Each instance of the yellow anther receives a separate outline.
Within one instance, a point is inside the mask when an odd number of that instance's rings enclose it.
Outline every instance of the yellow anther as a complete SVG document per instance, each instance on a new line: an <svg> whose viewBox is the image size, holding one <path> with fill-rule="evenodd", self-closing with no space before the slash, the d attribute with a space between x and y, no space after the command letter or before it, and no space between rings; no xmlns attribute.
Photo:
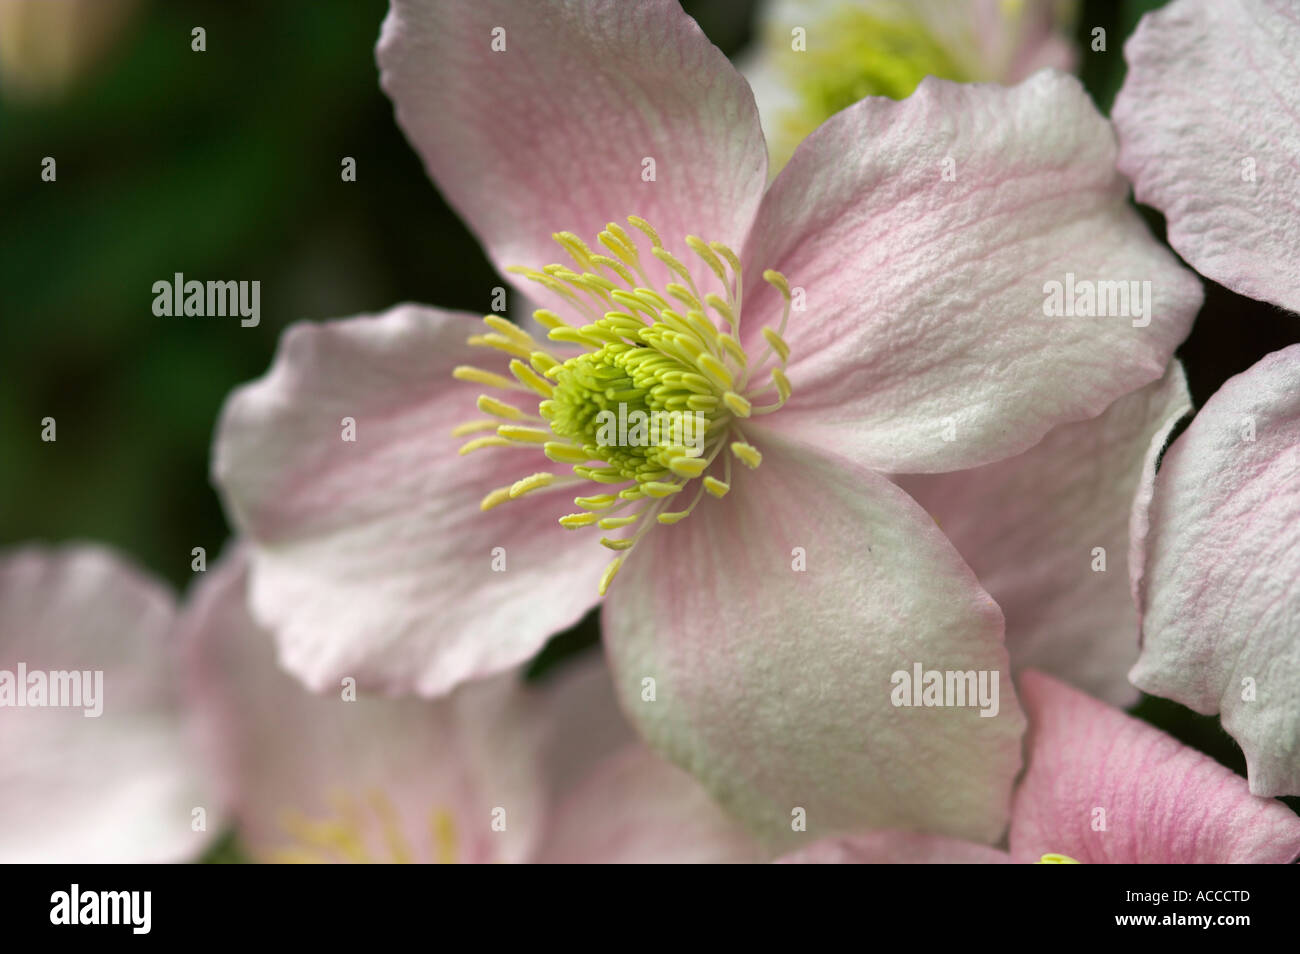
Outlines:
<svg viewBox="0 0 1300 954"><path fill-rule="evenodd" d="M539 351L533 351L529 357L530 363L533 368L544 375L548 375L556 368L560 366L560 362L555 359L545 352Z"/></svg>
<svg viewBox="0 0 1300 954"><path fill-rule="evenodd" d="M686 509L686 511L668 512L662 512L656 516L657 522L663 525L673 525L690 515L691 511Z"/></svg>
<svg viewBox="0 0 1300 954"><path fill-rule="evenodd" d="M497 435L511 442L534 444L545 444L554 436L550 430L543 428L518 425L500 425L497 430Z"/></svg>
<svg viewBox="0 0 1300 954"><path fill-rule="evenodd" d="M602 266L607 268L614 272L628 284L634 284L635 280L632 273L621 263L613 259L606 256L597 255L592 257L591 261L593 264Z"/></svg>
<svg viewBox="0 0 1300 954"><path fill-rule="evenodd" d="M632 225L647 235L654 247L661 248L663 244L656 230L645 220L638 216L633 215L627 217L627 221Z"/></svg>
<svg viewBox="0 0 1300 954"><path fill-rule="evenodd" d="M715 293L709 293L705 295L705 300L718 314L722 316L729 326L734 329L736 325L736 317L733 310L728 303Z"/></svg>
<svg viewBox="0 0 1300 954"><path fill-rule="evenodd" d="M1041 856L1040 860L1034 864L1081 864L1077 860L1065 855L1057 853L1048 853Z"/></svg>
<svg viewBox="0 0 1300 954"><path fill-rule="evenodd" d="M669 464L669 468L675 475L689 479L697 477L708 467L709 462L702 457L676 457Z"/></svg>
<svg viewBox="0 0 1300 954"><path fill-rule="evenodd" d="M723 402L737 417L746 418L750 416L752 409L751 401L732 391L727 391L723 396Z"/></svg>
<svg viewBox="0 0 1300 954"><path fill-rule="evenodd" d="M520 382L546 398L552 398L554 391L553 386L529 367L519 360L515 359L510 362L510 369L512 373Z"/></svg>
<svg viewBox="0 0 1300 954"><path fill-rule="evenodd" d="M556 480L556 474L545 472L539 472L516 481L511 487L509 493L511 499L517 498L532 491L553 485Z"/></svg>
<svg viewBox="0 0 1300 954"><path fill-rule="evenodd" d="M709 244L709 248L726 259L734 274L739 276L742 271L741 262L734 252L727 246L720 242L712 240Z"/></svg>
<svg viewBox="0 0 1300 954"><path fill-rule="evenodd" d="M547 309L538 309L533 312L534 319L545 328L549 330L562 327L570 327L570 325L554 312Z"/></svg>
<svg viewBox="0 0 1300 954"><path fill-rule="evenodd" d="M552 238L564 248L580 268L589 268L592 257L592 251L581 238L569 231L563 231L552 234Z"/></svg>
<svg viewBox="0 0 1300 954"><path fill-rule="evenodd" d="M495 430L499 423L496 419L487 418L474 420L463 423L453 428L451 432L451 436L456 437L461 437L469 434L487 430Z"/></svg>
<svg viewBox="0 0 1300 954"><path fill-rule="evenodd" d="M608 537L602 537L599 542L606 548L617 551L623 551L631 549L636 544L636 538L613 539Z"/></svg>
<svg viewBox="0 0 1300 954"><path fill-rule="evenodd" d="M472 346L490 347L518 357L527 358L531 352L531 345L503 335L498 334L470 335L466 342Z"/></svg>
<svg viewBox="0 0 1300 954"><path fill-rule="evenodd" d="M559 518L559 523L564 527L568 529L576 529L592 525L598 521L598 514L588 512L565 515Z"/></svg>
<svg viewBox="0 0 1300 954"><path fill-rule="evenodd" d="M436 851L437 860L439 864L448 864L457 862L458 852L458 840L454 820L451 814L445 810L435 810L430 818L431 834Z"/></svg>
<svg viewBox="0 0 1300 954"><path fill-rule="evenodd" d="M628 526L636 522L639 519L640 513L624 517L610 517L602 518L597 521L599 528L605 530L610 530L617 529Z"/></svg>
<svg viewBox="0 0 1300 954"><path fill-rule="evenodd" d="M680 492L682 485L660 481L646 481L640 484L640 488L646 495L657 498L665 497Z"/></svg>
<svg viewBox="0 0 1300 954"><path fill-rule="evenodd" d="M462 365L455 368L452 373L453 378L458 380L481 384L487 386L509 389L516 389L520 386L513 380L502 375L493 373L473 366Z"/></svg>
<svg viewBox="0 0 1300 954"><path fill-rule="evenodd" d="M479 410L485 413L509 420L516 421L524 419L528 417L527 413L518 408L487 395L480 395L477 401L477 406Z"/></svg>
<svg viewBox="0 0 1300 954"><path fill-rule="evenodd" d="M510 496L511 487L502 487L494 490L484 497L480 504L480 509L485 512L511 499Z"/></svg>
<svg viewBox="0 0 1300 954"><path fill-rule="evenodd" d="M789 346L777 332L770 328L764 327L761 332L764 338L776 353L782 364L786 363L788 359L790 351Z"/></svg>
<svg viewBox="0 0 1300 954"><path fill-rule="evenodd" d="M499 436L494 435L477 438L469 441L462 445L458 450L458 454L462 456L466 455L476 450L492 447L507 447L512 446L512 442Z"/></svg>
<svg viewBox="0 0 1300 954"><path fill-rule="evenodd" d="M717 385L724 389L730 389L734 382L733 376L723 363L712 355L705 353L695 358L695 363L698 368Z"/></svg>
<svg viewBox="0 0 1300 954"><path fill-rule="evenodd" d="M748 362L748 358L743 348L735 337L727 333L723 333L718 336L718 343L722 346L726 353L732 357L741 368L747 367Z"/></svg>
<svg viewBox="0 0 1300 954"><path fill-rule="evenodd" d="M574 498L574 504L588 510L602 510L607 509L617 503L619 499L619 495L607 494L598 495Z"/></svg>
<svg viewBox="0 0 1300 954"><path fill-rule="evenodd" d="M548 458L558 463L577 464L585 464L591 459L591 455L582 448L572 444L568 444L561 442L549 441L543 444L543 451Z"/></svg>
<svg viewBox="0 0 1300 954"><path fill-rule="evenodd" d="M771 377L777 388L781 403L783 403L788 400L792 392L790 383L784 372L779 368L772 368Z"/></svg>
<svg viewBox="0 0 1300 954"><path fill-rule="evenodd" d="M655 247L651 251L654 256L689 285L693 285L693 280L688 269L674 256L663 247Z"/></svg>
<svg viewBox="0 0 1300 954"><path fill-rule="evenodd" d="M600 596L606 595L608 588L618 573L623 563L625 557L620 556L612 561L606 568L599 583L598 591Z"/></svg>
<svg viewBox="0 0 1300 954"><path fill-rule="evenodd" d="M744 463L751 469L758 468L762 460L762 455L756 448L746 442L731 442L730 448L734 455Z"/></svg>
<svg viewBox="0 0 1300 954"><path fill-rule="evenodd" d="M507 319L497 315L490 314L483 317L484 323L503 336L511 339L530 349L535 349L537 344L528 333Z"/></svg>
<svg viewBox="0 0 1300 954"><path fill-rule="evenodd" d="M725 286L727 280L727 276L721 262L711 249L708 244L696 236L688 235L685 239L687 244L705 263Z"/></svg>
<svg viewBox="0 0 1300 954"><path fill-rule="evenodd" d="M708 493L716 498L722 498L727 494L730 488L729 484L710 476L704 478L704 488Z"/></svg>
<svg viewBox="0 0 1300 954"><path fill-rule="evenodd" d="M771 269L763 271L762 276L765 281L777 288L786 299L790 298L790 288L787 278L781 273Z"/></svg>

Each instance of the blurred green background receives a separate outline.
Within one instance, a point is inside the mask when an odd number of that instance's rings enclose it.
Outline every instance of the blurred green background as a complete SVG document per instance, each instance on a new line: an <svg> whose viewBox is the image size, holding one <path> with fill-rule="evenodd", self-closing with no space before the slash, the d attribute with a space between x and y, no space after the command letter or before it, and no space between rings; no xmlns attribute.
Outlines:
<svg viewBox="0 0 1300 954"><path fill-rule="evenodd" d="M231 388L266 371L280 331L290 322L374 312L405 300L485 312L498 280L472 236L446 207L393 121L391 104L379 89L373 49L387 0L279 0L258 3L145 1L99 68L57 101L0 104L0 543L96 539L113 544L181 589L189 582L192 547L203 546L213 560L230 533L208 478L208 447L219 407ZM1207 305L1181 352L1198 406L1224 381L1271 351L1300 340L1300 322L1207 282ZM178 272L200 279L260 280L262 318L258 328L241 328L237 319L155 318L151 285ZM1078 22L1082 79L1105 111L1123 79L1122 42L1144 12L1159 2L1082 2ZM1241 753L1214 720L1171 703L1147 699L1137 713L1243 772ZM723 51L734 55L752 36L753 5L745 0L701 0L684 4ZM599 637L595 615L554 641L533 669L592 645ZM1107 52L1090 52L1087 41L1097 25L1107 30ZM41 419L56 418L58 442L40 441ZM340 181L340 160L356 158L357 182ZM41 161L56 158L57 182L41 182ZM192 52L190 30L205 28L207 52ZM1158 215L1145 210L1157 234L1164 234Z"/></svg>

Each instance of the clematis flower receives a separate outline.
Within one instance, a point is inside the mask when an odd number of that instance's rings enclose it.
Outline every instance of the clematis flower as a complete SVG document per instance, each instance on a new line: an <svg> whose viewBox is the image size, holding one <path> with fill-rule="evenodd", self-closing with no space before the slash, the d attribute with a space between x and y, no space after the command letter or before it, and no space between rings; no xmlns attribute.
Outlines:
<svg viewBox="0 0 1300 954"><path fill-rule="evenodd" d="M101 546L79 545L54 549L23 547L0 555L0 860L6 863L157 863L197 858L221 823L176 690L177 670L169 642L176 605L167 589Z"/></svg>
<svg viewBox="0 0 1300 954"><path fill-rule="evenodd" d="M1012 86L1045 67L1071 71L1078 56L1068 37L1074 4L1057 0L1029 0L1025 2L920 0L770 0L759 5L757 19L758 46L739 65L754 92L775 169L782 167L801 140L831 115L867 96L908 97L926 75L963 82L997 82Z"/></svg>
<svg viewBox="0 0 1300 954"><path fill-rule="evenodd" d="M1300 467L1300 346L1270 355L1222 387L1165 456L1161 471L1146 483L1141 523L1135 525L1135 591L1143 616L1143 652L1131 676L1137 686L1205 713L1217 713L1246 755L1252 791L1259 795L1300 794L1300 707L1293 688L1300 682L1300 526L1296 501L1296 475ZM1300 24L1293 4L1283 2L1219 3L1179 0L1144 18L1124 50L1130 67L1114 110L1121 141L1120 167L1134 180L1136 197L1165 213L1170 244L1198 271L1240 293L1300 312L1300 188L1294 172L1300 139Z"/></svg>
<svg viewBox="0 0 1300 954"><path fill-rule="evenodd" d="M1009 854L981 845L913 833L875 832L849 838L823 840L781 860L797 863L908 862L975 863L1019 862L1144 863L1290 863L1300 856L1300 818L1277 800L1252 797L1244 780L1225 767L1154 728L1045 675L1029 671L1021 679L1020 692L1029 720L1028 768L1016 791L1011 819Z"/></svg>
<svg viewBox="0 0 1300 954"><path fill-rule="evenodd" d="M1013 90L926 80L906 102L867 99L827 120L766 191L766 150L748 85L674 3L450 3L395 2L378 45L383 84L431 175L509 279L532 289L549 341L538 341L492 315L476 334L468 317L405 305L379 316L290 329L267 377L232 394L217 432L213 471L233 520L248 541L253 614L276 635L285 667L318 690L351 675L363 686L433 696L521 663L608 592L601 623L621 702L643 736L767 838L789 836L794 814L820 832L896 826L992 841L1003 829L1023 721L1011 697L991 719L972 709L897 708L890 702L891 674L913 667L1005 672L1001 614L933 521L883 474L968 469L1027 450L1055 425L1097 416L1120 396L1160 378L1200 302L1200 289L1127 208L1110 129L1073 78L1043 71ZM1044 319L1043 285L1067 273L1153 282L1150 324L1121 319ZM677 438L645 445L601 441L601 411L698 411L705 421L698 454Z"/></svg>
<svg viewBox="0 0 1300 954"><path fill-rule="evenodd" d="M1121 398L1097 418L1056 427L1035 447L1012 458L963 472L896 477L896 481L933 516L1005 614L1007 647L1013 672L1031 668L1056 677L1114 705L1125 707L1137 702L1138 693L1127 677L1138 656L1139 615L1130 590L1130 511L1175 425L1192 410L1183 367L1176 360L1161 380Z"/></svg>
<svg viewBox="0 0 1300 954"><path fill-rule="evenodd" d="M358 696L348 688L313 696L276 664L271 636L253 622L245 608L246 568L238 550L200 581L182 613L178 638L185 651L188 698L202 720L206 755L213 760L241 847L256 860L272 862L670 862L758 860L761 850L685 773L654 756L632 733L617 711L607 671L598 659L573 665L538 688L526 687L514 671L467 685L436 701Z"/></svg>
<svg viewBox="0 0 1300 954"><path fill-rule="evenodd" d="M1175 0L1162 9L1146 15L1124 47L1128 70L1112 114L1121 140L1120 167L1133 182L1137 200L1160 210L1166 216L1169 244L1199 272L1239 293L1300 313L1300 208L1300 184L1295 175L1295 156L1300 146L1300 26L1293 3L1283 0Z"/></svg>
<svg viewBox="0 0 1300 954"><path fill-rule="evenodd" d="M1130 678L1143 691L1175 700L1203 714L1221 713L1223 727L1239 742L1246 757L1251 791L1258 795L1300 794L1300 706L1295 697L1300 667L1300 344L1269 355L1219 388L1166 453L1158 472L1147 478L1135 530L1134 588L1142 614L1143 648Z"/></svg>

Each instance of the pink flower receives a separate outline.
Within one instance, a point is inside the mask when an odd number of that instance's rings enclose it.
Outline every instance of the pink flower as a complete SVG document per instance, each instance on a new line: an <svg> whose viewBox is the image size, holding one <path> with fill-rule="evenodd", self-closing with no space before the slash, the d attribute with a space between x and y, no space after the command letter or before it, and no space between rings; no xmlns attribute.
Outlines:
<svg viewBox="0 0 1300 954"><path fill-rule="evenodd" d="M0 556L0 861L7 863L155 863L197 858L221 825L202 761L195 755L183 705L176 688L178 668L169 643L175 612L174 596L103 547L81 545L49 550L29 546Z"/></svg>
<svg viewBox="0 0 1300 954"><path fill-rule="evenodd" d="M1166 454L1160 472L1146 480L1134 534L1134 589L1142 614L1143 651L1131 675L1136 686L1207 713L1217 713L1246 754L1251 788L1258 796L1300 793L1300 570L1300 345L1273 353L1225 384ZM1120 166L1133 178L1137 197L1166 214L1170 244L1203 274L1243 294L1300 311L1300 181L1296 174L1300 132L1300 21L1293 3L1263 1L1250 3L1179 0L1144 19L1125 48L1130 69L1114 110L1121 141Z"/></svg>
<svg viewBox="0 0 1300 954"><path fill-rule="evenodd" d="M434 179L504 273L531 279L554 343L534 342L494 317L476 336L469 317L405 305L382 315L290 329L267 377L233 394L219 424L213 469L234 521L250 543L251 607L276 636L285 666L316 689L353 675L361 685L433 696L516 665L587 611L604 588L603 632L622 704L644 736L767 837L788 836L797 809L819 833L889 825L991 840L1002 830L1023 720L1008 693L997 717L891 705L890 674L913 665L1005 672L1002 615L937 526L884 472L945 472L993 462L1032 447L1055 425L1088 418L1162 375L1200 302L1199 284L1162 250L1127 206L1111 131L1073 78L1044 71L1013 90L926 81L908 101L863 100L822 125L766 192L766 151L749 87L675 3L446 3L395 1L378 48L383 84ZM710 428L700 457L670 444L610 450L593 431L597 411L617 404L702 411ZM1152 281L1152 319L1044 319L1044 284L1067 276ZM600 555L598 521L617 557Z"/></svg>
<svg viewBox="0 0 1300 954"><path fill-rule="evenodd" d="M1095 419L1058 426L1028 452L964 472L900 477L897 482L931 513L1005 614L1007 647L1013 671L1033 668L1063 680L1118 707L1136 703L1139 694L1127 678L1139 652L1136 636L1140 623L1129 585L1130 514L1146 473L1151 473L1172 429L1192 408L1182 367L1175 361L1161 380L1121 398Z"/></svg>
<svg viewBox="0 0 1300 954"><path fill-rule="evenodd" d="M1030 724L1027 772L1017 787L1011 818L1009 855L985 846L912 833L874 832L851 838L825 840L783 859L787 861L822 863L867 862L1028 863L1056 854L1081 863L1290 863L1300 854L1300 818L1277 800L1252 797L1244 780L1220 764L1140 721L1039 673L1027 672L1019 685Z"/></svg>
<svg viewBox="0 0 1300 954"><path fill-rule="evenodd" d="M236 551L199 582L181 617L178 638L185 651L190 703L203 720L205 752L213 761L241 848L256 860L274 862L671 862L760 860L762 851L687 774L659 759L634 737L617 710L606 668L597 660L572 666L536 687L525 686L516 671L467 684L437 701L359 696L348 687L314 696L276 665L271 637L251 620L245 608L246 569L242 553Z"/></svg>
<svg viewBox="0 0 1300 954"><path fill-rule="evenodd" d="M967 0L958 4L945 0L763 0L756 11L756 44L739 65L754 93L775 171L787 161L799 141L833 113L870 94L905 99L926 75L962 82L994 82L1013 86L1044 67L1072 70L1078 55L1068 36L1074 18L1072 4L1051 0L1005 3L998 0Z"/></svg>

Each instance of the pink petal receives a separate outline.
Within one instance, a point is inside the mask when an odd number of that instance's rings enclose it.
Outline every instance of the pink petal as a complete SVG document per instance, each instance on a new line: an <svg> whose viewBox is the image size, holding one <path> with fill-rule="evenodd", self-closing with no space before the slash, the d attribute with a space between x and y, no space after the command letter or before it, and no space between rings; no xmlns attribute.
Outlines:
<svg viewBox="0 0 1300 954"><path fill-rule="evenodd" d="M872 827L918 828L984 841L996 839L1005 824L1010 786L1017 769L1023 722L1008 678L1000 612L928 516L885 478L838 457L794 448L752 425L749 429L765 457L759 470L736 475L728 497L703 502L693 516L674 526L657 528L639 544L606 599L603 630L624 709L652 745L690 772L764 839L814 838ZM1000 711L984 718L977 708L894 707L892 674L911 670L915 662L926 668L1000 672ZM806 811L807 835L791 835L798 808ZM645 679L654 679L655 701L645 701ZM807 569L795 571L799 547Z"/></svg>
<svg viewBox="0 0 1300 954"><path fill-rule="evenodd" d="M916 832L876 831L859 835L826 839L778 858L775 863L790 864L1003 864L1011 862L1007 852L984 845Z"/></svg>
<svg viewBox="0 0 1300 954"><path fill-rule="evenodd" d="M164 587L103 547L80 545L51 550L32 547L8 552L0 560L0 668L16 683L20 663L28 674L77 671L88 688L96 686L95 670L102 674L97 700L81 696L78 707L9 708L0 708L0 859L7 863L172 863L198 857L221 824L176 695L169 637L175 601ZM206 811L206 829L192 830L195 808ZM27 683L16 687L26 701Z"/></svg>
<svg viewBox="0 0 1300 954"><path fill-rule="evenodd" d="M484 364L484 349L465 346L466 335L481 330L465 316L405 305L378 316L295 326L286 331L269 374L232 394L221 416L214 452L214 473L236 527L251 540L252 604L257 618L275 632L284 665L315 690L336 689L342 677L353 676L362 686L437 695L465 680L502 671L532 656L553 633L574 623L592 605L608 554L586 537L564 530L555 521L570 508L562 491L541 491L481 513L479 503L488 492L536 472L548 461L533 451L491 447L458 457L457 448L468 439L450 436L454 426L484 416L474 405L481 386L451 380L458 364ZM356 422L356 442L343 442L341 422L347 416ZM505 571L493 570L495 549L503 549Z"/></svg>
<svg viewBox="0 0 1300 954"><path fill-rule="evenodd" d="M1075 78L1044 71L1013 89L925 80L907 101L866 99L834 116L806 140L765 197L744 259L751 282L762 268L775 268L806 293L806 311L792 314L787 335L794 397L773 423L808 444L829 446L876 470L916 473L963 469L1025 451L1055 425L1096 416L1119 397L1160 377L1202 301L1200 283L1151 237L1141 220L1126 204L1126 185L1114 169L1115 143L1111 131ZM1045 317L1047 282L1067 283L1070 274L1078 281L1150 281L1151 314L1140 317ZM751 338L778 306L775 290L755 282L744 296ZM954 160L955 182L942 179L946 159Z"/></svg>
<svg viewBox="0 0 1300 954"><path fill-rule="evenodd" d="M548 736L513 672L475 683L437 701L360 696L348 702L341 687L316 696L277 666L270 634L256 625L245 610L245 555L239 551L207 574L193 593L180 624L180 638L188 651L193 701L205 718L205 739L222 779L241 845L259 860L355 861L362 852L372 860L454 861L517 861L526 859L545 820L545 790L540 759ZM295 824L334 822L355 841L351 852L304 835ZM504 831L493 830L493 812L503 810Z"/></svg>
<svg viewBox="0 0 1300 954"><path fill-rule="evenodd" d="M716 863L762 861L764 852L735 821L726 815L691 776L659 758L640 742L632 743L618 755L603 762L562 804L537 859L544 863Z"/></svg>
<svg viewBox="0 0 1300 954"><path fill-rule="evenodd" d="M1201 713L1221 713L1223 726L1240 743L1247 760L1251 790L1258 795L1300 794L1300 705L1295 690L1300 683L1300 344L1269 355L1222 386L1167 452L1155 480L1149 513L1149 534L1136 542L1144 556L1145 577L1138 582L1145 645L1130 678L1142 690L1179 701Z"/></svg>
<svg viewBox="0 0 1300 954"><path fill-rule="evenodd" d="M674 0L584 0L580 2L480 0L470 4L440 0L394 0L377 48L383 86L396 105L397 119L447 200L479 235L496 266L524 265L536 268L558 260L552 233L569 229L591 244L607 223L634 214L648 219L674 249L688 233L740 248L760 200L766 177L766 150L751 92L743 79ZM505 51L493 52L493 30L504 29ZM646 157L655 160L655 181L643 181Z"/></svg>
<svg viewBox="0 0 1300 954"><path fill-rule="evenodd" d="M1016 794L1010 834L1011 854L1016 862L1033 862L1048 853L1061 853L1084 863L1287 863L1300 854L1300 819L1281 802L1251 796L1244 780L1205 755L1151 727L1042 674L1026 672L1019 683L1030 723L1029 766Z"/></svg>
<svg viewBox="0 0 1300 954"><path fill-rule="evenodd" d="M1198 271L1237 292L1300 312L1300 131L1300 14L1292 0L1180 0L1145 16L1124 48L1129 70L1112 112L1121 142L1120 169L1134 181L1135 197L1166 215L1169 243Z"/></svg>
<svg viewBox="0 0 1300 954"><path fill-rule="evenodd" d="M1048 672L1117 705L1131 705L1138 697L1126 676L1137 656L1138 615L1130 594L1128 576L1129 514L1147 460L1154 461L1172 428L1192 407L1181 367L1176 361L1161 381L1119 399L1098 418L1054 428L1037 446L1018 456L969 471L901 478L897 482L925 507L957 547L1002 610L1007 620L1007 644L1015 670L1030 667Z"/></svg>

